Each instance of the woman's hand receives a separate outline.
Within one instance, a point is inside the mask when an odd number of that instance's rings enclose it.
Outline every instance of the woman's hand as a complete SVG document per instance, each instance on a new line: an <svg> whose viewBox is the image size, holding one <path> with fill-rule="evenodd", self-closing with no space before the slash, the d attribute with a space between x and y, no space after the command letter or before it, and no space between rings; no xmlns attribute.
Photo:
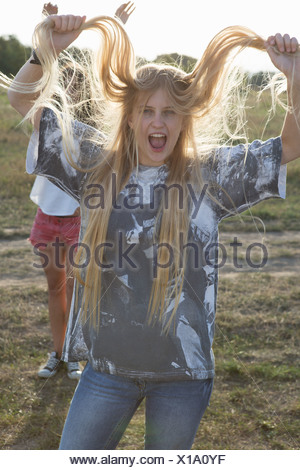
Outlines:
<svg viewBox="0 0 300 470"><path fill-rule="evenodd" d="M300 107L300 53L298 41L295 37L290 37L287 33L283 36L279 33L274 36L270 36L266 42L267 51L275 67L281 71L287 77L288 103L292 112L287 112L281 134L282 142L282 156L281 163L285 164L300 157L300 115L299 111Z"/></svg>
<svg viewBox="0 0 300 470"><path fill-rule="evenodd" d="M54 48L57 55L63 50L73 43L76 38L80 35L81 31L81 27L84 23L86 19L86 16L62 15L50 15L45 21L49 21L52 34L52 42ZM51 41L49 37L49 46L51 43Z"/></svg>
<svg viewBox="0 0 300 470"><path fill-rule="evenodd" d="M129 1L129 2L123 4L116 10L115 14L116 18L117 16L125 25L128 19L135 9L134 3Z"/></svg>
<svg viewBox="0 0 300 470"><path fill-rule="evenodd" d="M273 64L286 76L288 80L291 79L300 81L300 55L299 44L297 38L288 36L288 34L282 35L278 33L274 36L270 36L266 42L267 51Z"/></svg>
<svg viewBox="0 0 300 470"><path fill-rule="evenodd" d="M45 16L57 14L58 13L58 9L57 5L54 5L50 2L46 4L44 4L43 8L43 12L42 12Z"/></svg>

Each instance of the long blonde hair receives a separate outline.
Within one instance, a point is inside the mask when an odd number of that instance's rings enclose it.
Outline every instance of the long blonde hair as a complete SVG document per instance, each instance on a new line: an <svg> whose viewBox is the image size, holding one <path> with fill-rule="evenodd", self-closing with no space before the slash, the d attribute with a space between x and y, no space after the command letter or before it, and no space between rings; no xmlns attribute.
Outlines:
<svg viewBox="0 0 300 470"><path fill-rule="evenodd" d="M167 162L169 171L166 184L178 183L183 190L183 208L178 207L178 196L174 191L170 193L168 208L162 200L157 219L154 243L165 243L173 247L174 257L172 265L168 268L158 268L157 275L153 280L151 295L149 302L149 323L158 319L163 322L163 315L173 298L173 312L164 328L169 329L178 305L184 281L185 262L180 253L180 243L186 243L189 224L189 201L187 191L187 182L192 182L200 191L203 186L201 164L212 149L224 143L229 144L236 139L245 139L242 96L240 92L241 76L233 72L232 57L247 47L265 51L265 41L249 29L239 26L226 28L214 37L208 45L201 59L197 63L191 73L186 73L178 68L155 64L147 64L136 69L134 52L130 41L122 25L113 18L102 16L90 20L82 26L82 30L96 30L103 39L98 54L79 65L89 68L89 94L93 101L94 119L98 124L98 128L109 136L103 149L103 157L90 174L87 183L101 183L106 199L103 206L89 211L88 225L82 241L94 253L97 246L106 240L108 223L111 212L112 172L117 176L117 195L125 185L138 162L134 133L128 124L128 117L141 93L149 95L159 88L165 89L176 112L184 116L184 126L173 153ZM72 165L76 166L71 157L73 148L71 126L72 113L58 80L60 75L59 62L47 45L46 38L51 32L51 17L42 22L36 29L34 37L34 47L38 46L44 72L41 80L32 86L33 90L42 92L26 118L32 118L39 108L46 106L53 108L61 124L66 151ZM99 324L99 307L101 295L101 269L92 256L82 278L80 269L75 269L77 280L84 285L82 308L83 318L91 317L94 325ZM166 250L159 250L159 265L166 265L169 255ZM80 266L86 252L79 246L76 261ZM60 108L51 97L55 94L62 97ZM75 59L71 58L75 71L77 66ZM113 116L113 121L108 116Z"/></svg>

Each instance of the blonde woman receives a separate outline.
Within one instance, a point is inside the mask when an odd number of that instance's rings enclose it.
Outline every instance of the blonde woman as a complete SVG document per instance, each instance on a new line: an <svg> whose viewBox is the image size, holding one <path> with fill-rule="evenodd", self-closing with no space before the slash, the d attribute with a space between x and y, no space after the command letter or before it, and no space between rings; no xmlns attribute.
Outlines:
<svg viewBox="0 0 300 470"><path fill-rule="evenodd" d="M27 62L10 85L8 94L11 104L25 117L32 120L36 130L31 142L35 149L34 158L26 163L28 171L45 176L80 203L82 221L79 247L69 255L77 277L63 352L64 361L88 360L72 401L61 439L60 449L115 449L141 400L146 399L145 449L190 449L210 398L214 373L213 341L217 283L217 259L218 223L224 218L270 197L284 196L285 164L300 156L299 106L300 59L297 39L277 34L265 41L250 30L236 26L221 31L209 44L202 58L190 74L169 66L147 65L136 69L132 46L121 24L115 19L102 16L86 22L86 17L68 15L53 17L37 26L35 33L33 63ZM286 76L290 103L281 136L264 142L258 141L248 144L242 125L242 118L236 111L241 108L240 80L231 71L231 53L245 46L267 51L274 65ZM100 89L96 129L73 120L73 111L59 87L59 63L56 58L86 29L98 30L102 39L99 55L90 63L90 76L95 88ZM50 99L54 90L62 95L59 106ZM244 140L244 144L234 145L235 139ZM234 105L234 97L239 101L239 106Z"/></svg>

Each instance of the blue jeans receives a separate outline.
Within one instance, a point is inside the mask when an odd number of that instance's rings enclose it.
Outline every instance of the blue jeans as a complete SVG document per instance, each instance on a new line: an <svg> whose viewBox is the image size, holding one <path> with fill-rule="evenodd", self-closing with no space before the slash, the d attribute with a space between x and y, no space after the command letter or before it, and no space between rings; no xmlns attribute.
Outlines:
<svg viewBox="0 0 300 470"><path fill-rule="evenodd" d="M158 382L130 379L118 376L95 372L89 364L87 364L73 397L62 435L60 446L60 450L89 450L112 449L116 448L133 415L144 398L146 398L146 414L145 449L190 449L192 445L201 419L209 403L213 383L213 379L186 381Z"/></svg>

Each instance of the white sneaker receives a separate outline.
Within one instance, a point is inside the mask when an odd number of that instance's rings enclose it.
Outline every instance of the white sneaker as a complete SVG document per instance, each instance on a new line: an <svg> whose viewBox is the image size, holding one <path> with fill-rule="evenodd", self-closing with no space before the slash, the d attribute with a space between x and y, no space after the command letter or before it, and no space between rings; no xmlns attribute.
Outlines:
<svg viewBox="0 0 300 470"><path fill-rule="evenodd" d="M49 356L48 362L38 371L38 376L41 378L49 378L54 376L57 372L61 363L60 359L58 357L56 352L52 352Z"/></svg>
<svg viewBox="0 0 300 470"><path fill-rule="evenodd" d="M68 362L66 363L67 369L67 374L70 379L80 380L81 374L82 373L78 362Z"/></svg>

